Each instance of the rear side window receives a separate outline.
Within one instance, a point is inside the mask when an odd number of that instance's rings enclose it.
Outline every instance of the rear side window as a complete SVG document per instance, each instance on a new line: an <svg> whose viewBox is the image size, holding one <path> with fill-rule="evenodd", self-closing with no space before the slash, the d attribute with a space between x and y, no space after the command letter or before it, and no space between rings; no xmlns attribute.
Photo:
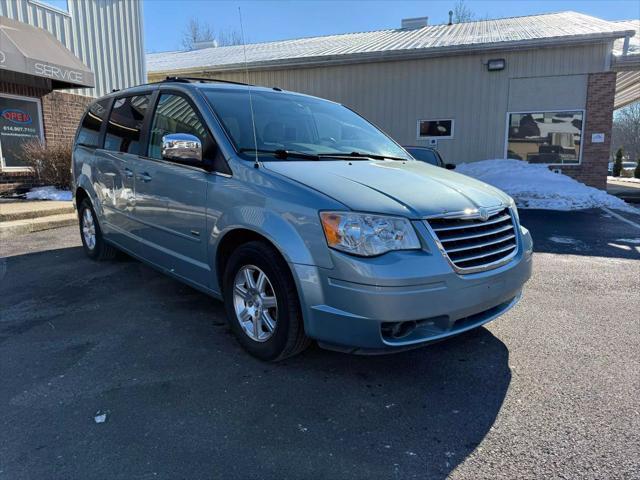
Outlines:
<svg viewBox="0 0 640 480"><path fill-rule="evenodd" d="M108 99L103 99L90 105L84 117L83 118L79 129L76 143L85 146L98 148L101 147L100 142L100 133L102 125L105 120L108 106Z"/></svg>
<svg viewBox="0 0 640 480"><path fill-rule="evenodd" d="M162 141L162 137L168 134L179 133L191 134L199 138L202 143L206 157L211 144L207 131L195 111L186 99L180 96L171 94L162 94L158 102L153 119L150 134L149 151L148 156L157 159L162 159L161 147Z"/></svg>
<svg viewBox="0 0 640 480"><path fill-rule="evenodd" d="M110 114L105 141L105 149L134 154L140 154L140 141L142 128L145 116L149 108L151 95L139 95L134 96L119 98L115 100Z"/></svg>

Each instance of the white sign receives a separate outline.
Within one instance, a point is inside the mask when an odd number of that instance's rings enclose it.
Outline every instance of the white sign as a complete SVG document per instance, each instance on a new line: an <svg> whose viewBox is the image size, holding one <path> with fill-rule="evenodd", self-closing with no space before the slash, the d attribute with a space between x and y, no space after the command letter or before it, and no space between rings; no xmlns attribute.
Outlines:
<svg viewBox="0 0 640 480"><path fill-rule="evenodd" d="M437 148L437 143L438 145L437 139L433 138L430 138L428 141L430 147L435 148Z"/></svg>
<svg viewBox="0 0 640 480"><path fill-rule="evenodd" d="M593 133L591 139L591 143L604 143L605 139L605 134L603 133Z"/></svg>
<svg viewBox="0 0 640 480"><path fill-rule="evenodd" d="M41 63L34 63L34 69L37 75L48 77L60 80L79 83L82 82L82 72L75 71L71 70L64 70L59 67L47 64Z"/></svg>

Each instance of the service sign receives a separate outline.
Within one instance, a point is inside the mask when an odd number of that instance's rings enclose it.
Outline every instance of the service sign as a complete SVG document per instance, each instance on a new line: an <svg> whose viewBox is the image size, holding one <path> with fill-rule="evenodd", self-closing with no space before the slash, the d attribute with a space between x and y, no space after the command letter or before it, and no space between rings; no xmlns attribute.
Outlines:
<svg viewBox="0 0 640 480"><path fill-rule="evenodd" d="M34 140L41 140L42 136L39 105L36 101L32 100L0 96L0 147L2 154L3 166L8 167L19 167L26 166L22 158L23 148L25 144Z"/></svg>

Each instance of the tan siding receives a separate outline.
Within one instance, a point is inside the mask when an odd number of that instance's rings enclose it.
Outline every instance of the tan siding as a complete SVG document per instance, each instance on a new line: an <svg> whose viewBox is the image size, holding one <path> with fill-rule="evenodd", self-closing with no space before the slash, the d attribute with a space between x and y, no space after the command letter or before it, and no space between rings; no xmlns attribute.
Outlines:
<svg viewBox="0 0 640 480"><path fill-rule="evenodd" d="M418 119L454 118L455 122L455 138L450 140L440 140L438 146L446 159L456 163L503 156L510 79L517 78L569 75L567 82L576 81L579 88L584 90L584 74L603 71L608 50L607 43L597 45L507 52L490 55L473 55L390 62L370 63L300 69L249 71L249 82L257 85L276 86L341 102L357 111L382 128L402 144L427 144L425 140L416 140L416 125ZM544 82L540 82L538 93L541 104L550 105L564 103L561 95L544 88ZM488 72L485 63L490 58L506 58L507 68L500 72ZM210 77L244 82L246 78L244 72L213 72ZM155 74L150 79L162 78L164 74Z"/></svg>
<svg viewBox="0 0 640 480"><path fill-rule="evenodd" d="M569 110L584 109L587 93L587 83L588 75L564 75L560 76L515 78L510 79L508 109L512 112L527 112L561 110ZM552 96L540 95L540 91L547 92L556 92Z"/></svg>

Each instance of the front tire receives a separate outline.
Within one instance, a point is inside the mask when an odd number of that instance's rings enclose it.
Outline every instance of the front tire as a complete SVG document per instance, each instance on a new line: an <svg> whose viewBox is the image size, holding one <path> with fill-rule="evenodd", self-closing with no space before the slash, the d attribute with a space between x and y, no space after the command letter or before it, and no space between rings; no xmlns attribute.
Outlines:
<svg viewBox="0 0 640 480"><path fill-rule="evenodd" d="M274 248L264 242L254 241L243 245L233 252L224 271L223 282L224 302L230 327L240 344L252 355L262 360L275 361L296 355L305 349L310 343L304 332L302 317L297 291L288 266L284 260Z"/></svg>
<svg viewBox="0 0 640 480"><path fill-rule="evenodd" d="M78 210L80 233L84 251L87 256L94 260L106 260L113 259L116 254L115 248L105 243L103 237L102 232L98 223L97 217L89 199L85 197L82 201Z"/></svg>

